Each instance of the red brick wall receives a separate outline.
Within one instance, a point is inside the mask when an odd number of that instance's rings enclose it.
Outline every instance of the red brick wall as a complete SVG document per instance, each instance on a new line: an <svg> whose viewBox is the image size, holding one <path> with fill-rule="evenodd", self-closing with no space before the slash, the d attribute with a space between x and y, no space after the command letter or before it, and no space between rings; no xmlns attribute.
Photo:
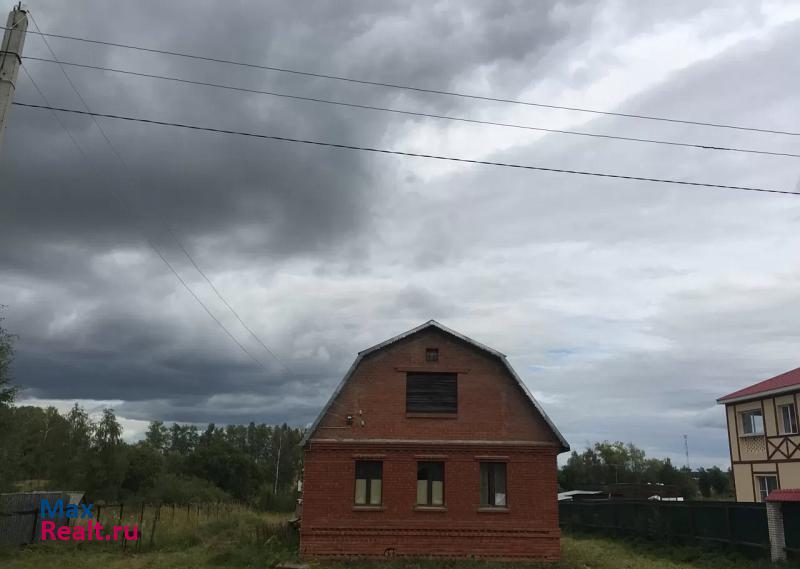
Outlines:
<svg viewBox="0 0 800 569"><path fill-rule="evenodd" d="M501 446L465 448L464 444L433 448L428 445L394 444L390 447L365 444L317 443L312 442L305 452L303 499L303 516L301 528L301 554L304 558L346 556L373 556L396 555L558 560L560 548L556 494L556 448ZM490 456L507 463L508 512L480 512L479 469L480 458ZM445 461L445 511L415 511L417 461L432 459ZM364 511L354 507L354 463L358 458L383 460L382 509Z"/></svg>
<svg viewBox="0 0 800 569"><path fill-rule="evenodd" d="M557 504L556 459L561 444L498 358L437 329L428 329L364 357L314 433L305 451L301 556L308 557L403 555L558 560L560 547ZM407 417L405 409L406 372L419 370L458 372L458 416L449 418ZM507 462L508 512L480 512L479 458L490 456ZM354 510L354 469L357 458L383 460L383 506L379 511ZM445 461L445 511L415 511L417 460ZM425 362L425 348L439 348L439 362ZM353 415L353 425L346 425L345 416Z"/></svg>
<svg viewBox="0 0 800 569"><path fill-rule="evenodd" d="M518 385L498 359L437 330L431 328L365 357L312 436L316 438L360 439L371 438L474 440L526 440L557 442L556 438L545 422L526 399ZM406 418L405 406L406 370L417 368L426 371L458 371L458 418ZM432 347L439 348L439 362L425 362L425 350ZM354 416L353 426L346 428L346 415Z"/></svg>

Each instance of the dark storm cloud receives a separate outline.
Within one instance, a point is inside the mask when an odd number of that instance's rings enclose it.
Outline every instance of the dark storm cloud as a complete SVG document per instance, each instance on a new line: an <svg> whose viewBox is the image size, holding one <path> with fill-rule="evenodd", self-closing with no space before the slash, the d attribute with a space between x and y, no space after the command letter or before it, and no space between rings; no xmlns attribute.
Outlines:
<svg viewBox="0 0 800 569"><path fill-rule="evenodd" d="M0 207L0 303L9 305L7 323L20 337L15 373L28 398L113 401L126 420L309 423L358 351L433 317L506 353L572 443L629 436L650 451L679 457L684 432L707 462L727 456L716 396L791 366L794 304L797 205L750 196L475 167L446 168L432 163L112 121L101 123L130 166L127 174L86 117L62 117L92 160L87 165L48 113L15 107L0 160L3 183ZM797 23L769 24L781 14L751 4L676 2L621 7L612 3L446 2L113 3L36 2L33 14L46 30L140 45L396 83L638 112L800 130L790 93L797 92ZM68 69L93 110L270 134L563 167L780 187L796 185L798 172L793 161L551 136L452 124L169 83L86 70ZM61 59L309 96L539 125L794 152L790 140L491 104L211 64L52 39ZM149 248L146 238L156 244L208 306L264 365L254 363L212 322ZM80 109L80 103L53 64L30 62L29 69L52 103ZM165 221L237 311L282 360L279 364L246 333L173 242ZM22 75L17 99L39 103L38 94ZM28 36L26 54L49 57L39 38Z"/></svg>
<svg viewBox="0 0 800 569"><path fill-rule="evenodd" d="M39 292L34 302L21 295L12 312L22 337L16 369L21 383L35 396L138 400L243 391L278 392L282 378L273 361L251 341L248 348L267 361L267 373L245 357L190 302L180 301L189 316L159 313L159 299L171 287L142 238L153 240L185 275L189 267L163 224L167 223L208 272L272 263L288 257L359 255L357 240L370 226L370 204L385 192L369 157L358 154L100 120L129 167L123 169L87 117L62 116L91 160L88 165L49 114L17 107L14 111L2 164L7 183L1 220L5 244L0 261L16 286ZM439 7L430 12L426 5L345 3L296 6L292 3L230 7L171 2L115 6L88 3L79 8L45 3L33 7L35 19L47 30L248 61L264 62L400 82L446 85L481 65L534 60L569 31L569 22L551 20L552 6L482 5ZM128 77L67 68L92 109L237 129L356 143L378 140L392 117ZM335 97L359 92L349 85L104 48L50 39L60 58L236 84ZM80 109L80 101L53 64L29 62L28 67L52 103ZM151 257L124 269L132 273L108 274L91 265L115 251L136 251ZM409 289L397 298L413 301L421 315L432 306L419 291ZM50 57L40 38L29 36L26 54ZM39 95L23 77L17 100L39 102ZM310 362L299 365L321 376L304 378L310 385L331 374ZM397 94L372 88L365 93L374 103ZM189 319L204 331L186 333ZM61 333L51 330L60 319L66 322Z"/></svg>

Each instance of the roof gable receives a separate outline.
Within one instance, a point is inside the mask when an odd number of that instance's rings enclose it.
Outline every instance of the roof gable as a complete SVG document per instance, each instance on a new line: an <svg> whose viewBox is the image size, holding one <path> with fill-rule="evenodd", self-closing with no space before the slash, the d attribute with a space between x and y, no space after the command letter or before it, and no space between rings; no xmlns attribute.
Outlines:
<svg viewBox="0 0 800 569"><path fill-rule="evenodd" d="M717 399L717 403L724 403L758 397L760 395L777 394L782 392L800 388L800 367L744 388L724 396Z"/></svg>
<svg viewBox="0 0 800 569"><path fill-rule="evenodd" d="M312 425L307 431L300 445L305 446L317 429L320 423L344 388L364 358L372 354L425 330L434 329L453 337L478 350L498 359L524 395L526 400L544 421L546 425L561 445L562 451L569 450L569 445L565 439L530 392L527 387L508 362L504 354L457 332L433 320L429 320L421 325L359 352L356 359L349 369Z"/></svg>

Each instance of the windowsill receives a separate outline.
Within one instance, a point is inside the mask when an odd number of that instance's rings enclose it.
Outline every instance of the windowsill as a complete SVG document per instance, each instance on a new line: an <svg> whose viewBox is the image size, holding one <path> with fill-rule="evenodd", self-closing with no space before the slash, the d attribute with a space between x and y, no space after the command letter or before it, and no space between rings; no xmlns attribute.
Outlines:
<svg viewBox="0 0 800 569"><path fill-rule="evenodd" d="M418 418L441 419L457 419L458 417L457 413L430 413L410 412L406 412L406 418Z"/></svg>
<svg viewBox="0 0 800 569"><path fill-rule="evenodd" d="M414 511L427 512L446 512L448 507L444 506L436 506L418 505L414 505Z"/></svg>
<svg viewBox="0 0 800 569"><path fill-rule="evenodd" d="M477 509L477 513L509 513L511 508L505 507L482 506Z"/></svg>
<svg viewBox="0 0 800 569"><path fill-rule="evenodd" d="M361 512L369 512L384 511L385 507L381 505L352 505L352 511Z"/></svg>
<svg viewBox="0 0 800 569"><path fill-rule="evenodd" d="M800 432L796 431L794 432L782 432L777 436L794 436L800 434Z"/></svg>
<svg viewBox="0 0 800 569"><path fill-rule="evenodd" d="M754 433L752 434L741 434L740 433L739 438L747 438L766 437L765 433Z"/></svg>

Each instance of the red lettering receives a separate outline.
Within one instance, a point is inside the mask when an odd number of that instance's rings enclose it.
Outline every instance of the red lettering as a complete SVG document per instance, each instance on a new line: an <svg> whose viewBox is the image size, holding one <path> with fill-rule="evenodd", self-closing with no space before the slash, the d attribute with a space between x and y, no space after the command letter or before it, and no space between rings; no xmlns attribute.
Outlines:
<svg viewBox="0 0 800 569"><path fill-rule="evenodd" d="M69 540L71 533L71 528L68 526L60 526L57 531L57 535L58 539L64 541Z"/></svg>
<svg viewBox="0 0 800 569"><path fill-rule="evenodd" d="M114 526L113 531L114 536L114 540L117 541L119 538L119 533L121 532L122 528L121 526Z"/></svg>
<svg viewBox="0 0 800 569"><path fill-rule="evenodd" d="M125 538L130 541L136 541L138 538L138 526L133 526L132 531L133 529L132 534L129 535L129 531L127 530L131 529L130 526L125 526L124 531Z"/></svg>
<svg viewBox="0 0 800 569"><path fill-rule="evenodd" d="M42 521L41 528L41 540L44 541L48 539L55 540L56 538L54 534L55 526L55 521Z"/></svg>
<svg viewBox="0 0 800 569"><path fill-rule="evenodd" d="M94 526L95 534L95 539L100 540L102 540L101 530L104 529L102 525L98 523L97 522Z"/></svg>

